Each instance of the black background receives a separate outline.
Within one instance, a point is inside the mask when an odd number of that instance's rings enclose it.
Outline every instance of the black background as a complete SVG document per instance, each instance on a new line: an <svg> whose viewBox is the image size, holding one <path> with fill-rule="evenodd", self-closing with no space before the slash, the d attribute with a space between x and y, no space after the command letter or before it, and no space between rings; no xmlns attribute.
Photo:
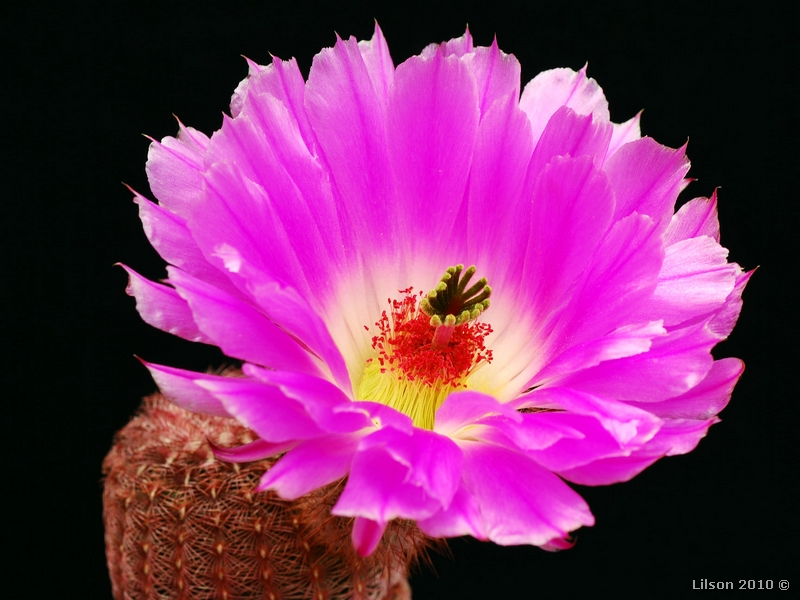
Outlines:
<svg viewBox="0 0 800 600"><path fill-rule="evenodd" d="M603 591L626 596L683 596L696 580L785 579L800 587L791 547L798 533L797 412L795 318L798 134L797 67L798 10L769 2L735 3L484 2L479 8L430 2L333 6L303 2L202 2L198 1L6 5L2 10L4 88L2 238L5 247L0 318L4 355L3 479L14 504L4 512L5 593L15 598L111 598L102 542L100 465L115 433L155 386L133 356L198 370L222 361L218 353L159 332L141 322L125 290L126 276L113 262L125 262L151 278L163 277L163 265L144 238L126 183L149 195L144 169L148 142L141 133L159 138L177 131L172 115L208 134L219 127L234 87L247 73L242 54L260 63L296 56L305 74L315 53L334 42L334 33L368 40L378 19L396 64L432 43L461 35L467 22L478 45L488 45L496 33L500 47L520 59L523 84L541 70L563 65L578 70L586 61L608 97L613 121L624 121L643 108L642 132L673 148L688 139L694 182L681 200L720 189L721 241L747 270L761 265L745 293L745 308L733 336L714 351L717 356L742 356L748 367L721 419L692 454L663 460L629 483L604 488L580 488L598 522L580 533L576 548L553 555L531 547L500 547L464 538L451 543L453 558L436 557L436 574L423 569L411 578L415 598L522 598Z"/></svg>

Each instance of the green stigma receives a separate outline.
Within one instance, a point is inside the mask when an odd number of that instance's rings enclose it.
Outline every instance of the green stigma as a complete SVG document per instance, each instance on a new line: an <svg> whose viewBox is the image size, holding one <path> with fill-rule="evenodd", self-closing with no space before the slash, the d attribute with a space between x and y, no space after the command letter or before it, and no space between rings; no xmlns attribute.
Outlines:
<svg viewBox="0 0 800 600"><path fill-rule="evenodd" d="M475 319L483 312L488 309L490 303L489 298L492 291L485 278L480 279L467 289L469 283L476 270L474 265L464 270L464 265L459 264L448 268L434 289L427 294L420 302L420 308L426 315L430 316L430 324L435 327L454 327Z"/></svg>

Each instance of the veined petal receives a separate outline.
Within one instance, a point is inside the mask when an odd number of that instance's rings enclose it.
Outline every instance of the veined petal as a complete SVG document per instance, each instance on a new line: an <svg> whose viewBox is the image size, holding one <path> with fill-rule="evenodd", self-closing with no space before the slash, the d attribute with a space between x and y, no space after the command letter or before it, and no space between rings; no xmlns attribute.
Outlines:
<svg viewBox="0 0 800 600"><path fill-rule="evenodd" d="M586 76L586 65L580 71L576 72L568 68L557 68L540 73L524 87L520 100L520 107L528 116L531 122L534 140L539 139L552 115L562 106L567 106L581 115L593 115L597 120L606 122L610 120L607 102L601 88L595 80Z"/></svg>
<svg viewBox="0 0 800 600"><path fill-rule="evenodd" d="M542 545L554 538L561 537L583 525L594 525L594 519L583 499L557 477L522 454L497 446L472 442L460 442L464 455L464 480L466 486L476 498L483 523L483 529L489 539L501 545L529 544Z"/></svg>
<svg viewBox="0 0 800 600"><path fill-rule="evenodd" d="M342 478L347 474L361 436L356 434L330 435L303 441L294 447L264 474L258 487L258 491L273 490L283 498L293 500L310 492Z"/></svg>
<svg viewBox="0 0 800 600"><path fill-rule="evenodd" d="M397 216L404 226L402 236L409 250L425 242L439 246L450 240L465 193L477 128L479 112L475 82L468 69L456 58L438 53L430 59L411 58L397 68L389 100L387 119L387 138L390 160L396 183L397 201L404 209Z"/></svg>
<svg viewBox="0 0 800 600"><path fill-rule="evenodd" d="M418 525L423 532L432 537L454 537L466 535L470 535L478 539L484 540L488 537L484 530L484 526L477 500L473 494L462 484L458 489L449 507L441 509L430 517L419 521Z"/></svg>
<svg viewBox="0 0 800 600"><path fill-rule="evenodd" d="M141 361L148 370L162 394L176 405L190 411L224 417L231 417L220 401L206 390L198 385L197 381L208 380L215 380L218 376L199 373Z"/></svg>
<svg viewBox="0 0 800 600"><path fill-rule="evenodd" d="M617 124L612 123L613 127L613 132L606 155L606 160L615 154L620 148L626 144L641 138L640 123L641 115L641 111L634 117L623 123Z"/></svg>
<svg viewBox="0 0 800 600"><path fill-rule="evenodd" d="M471 425L480 419L493 415L500 415L517 422L522 420L521 415L505 404L498 402L494 397L474 391L464 391L450 394L441 407L436 411L434 431L442 435L453 437L458 437L458 430Z"/></svg>
<svg viewBox="0 0 800 600"><path fill-rule="evenodd" d="M385 108L381 104L357 44L353 38L343 42L338 36L335 46L321 51L314 59L305 92L306 111L339 194L341 204L360 243L368 243L370 248L391 250L395 212L385 130Z"/></svg>
<svg viewBox="0 0 800 600"><path fill-rule="evenodd" d="M663 222L667 226L684 177L689 169L689 162L685 155L685 146L678 149L671 149L657 143L648 136L627 144L620 148L605 164L604 170L608 175L615 192L616 200L615 221L634 213L649 215L657 224Z"/></svg>
<svg viewBox="0 0 800 600"><path fill-rule="evenodd" d="M716 189L710 198L696 198L683 205L672 217L665 233L664 238L665 247L683 240L707 235L719 243L720 237L717 207Z"/></svg>
<svg viewBox="0 0 800 600"><path fill-rule="evenodd" d="M276 388L251 379L237 378L198 378L195 383L219 401L228 413L268 442L277 443L320 437L326 433L314 421L301 403L286 397Z"/></svg>
<svg viewBox="0 0 800 600"><path fill-rule="evenodd" d="M742 294L751 276L755 273L755 269L748 272L737 274L735 284L733 289L726 299L723 305L710 320L708 325L710 330L713 332L721 339L728 337L737 321L742 308Z"/></svg>
<svg viewBox="0 0 800 600"><path fill-rule="evenodd" d="M663 319L665 327L675 326L693 319L706 316L721 307L734 288L736 277L740 270L737 264L727 262L728 251L710 237L702 236L682 240L666 247L664 260L652 298L632 317L636 319L649 320L657 318Z"/></svg>
<svg viewBox="0 0 800 600"><path fill-rule="evenodd" d="M143 320L150 325L157 328L190 341L211 344L215 342L201 331L195 321L188 303L173 288L152 282L143 277L125 265L119 265L129 274L129 282L125 292L136 298L136 308Z"/></svg>
<svg viewBox="0 0 800 600"><path fill-rule="evenodd" d="M250 304L174 268L168 267L169 282L176 287L178 293L188 304L192 312L192 316L199 329L228 355L277 369L287 369L315 375L320 373L320 363L286 333Z"/></svg>
<svg viewBox="0 0 800 600"><path fill-rule="evenodd" d="M520 93L520 74L521 68L516 58L499 50L496 37L490 47L479 47L464 55L462 60L468 67L472 73L477 85L478 99L481 118L489 111L494 102L509 96L517 100Z"/></svg>
<svg viewBox="0 0 800 600"><path fill-rule="evenodd" d="M734 387L744 370L744 363L736 358L726 358L714 362L706 377L699 383L684 394L656 403L642 403L630 402L630 406L638 406L664 419L683 419L706 420L716 415L727 405Z"/></svg>
<svg viewBox="0 0 800 600"><path fill-rule="evenodd" d="M452 56L461 57L474 51L473 39L467 27L464 35L438 44L434 43L430 44L424 48L420 55L423 58L432 58L439 52L444 56Z"/></svg>
<svg viewBox="0 0 800 600"><path fill-rule="evenodd" d="M154 140L149 149L146 170L152 192L167 209L184 218L188 218L202 192L203 157L209 140L204 134L192 128L187 128L179 121L179 132L176 138L166 137L159 142Z"/></svg>
<svg viewBox="0 0 800 600"><path fill-rule="evenodd" d="M361 516L382 522L398 517L417 519L429 517L440 509L448 507L459 485L462 460L461 452L451 440L438 434L420 429L414 429L413 434L409 435L392 428L384 428L363 438L353 462L347 484L332 513L344 516Z"/></svg>
<svg viewBox="0 0 800 600"><path fill-rule="evenodd" d="M368 41L358 41L358 47L360 52L379 102L385 107L388 100L389 91L392 85L394 77L394 64L390 55L388 46L381 30L376 21L372 39Z"/></svg>

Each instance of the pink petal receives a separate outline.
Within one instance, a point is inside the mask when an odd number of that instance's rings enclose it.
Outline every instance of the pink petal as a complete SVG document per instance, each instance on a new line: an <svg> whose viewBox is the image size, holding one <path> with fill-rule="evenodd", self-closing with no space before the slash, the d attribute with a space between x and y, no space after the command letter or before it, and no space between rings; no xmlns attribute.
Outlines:
<svg viewBox="0 0 800 600"><path fill-rule="evenodd" d="M679 396L655 403L629 403L647 410L660 417L670 419L682 418L704 420L716 415L727 405L734 387L744 370L744 363L736 358L725 358L714 362L706 377L690 390Z"/></svg>
<svg viewBox="0 0 800 600"><path fill-rule="evenodd" d="M192 277L172 267L168 267L169 280L188 304L199 329L228 355L276 369L286 369L317 375L320 371L318 362L290 337L251 305L221 290Z"/></svg>
<svg viewBox="0 0 800 600"><path fill-rule="evenodd" d="M160 142L153 141L149 149L146 170L152 192L165 208L184 218L188 218L202 192L203 159L208 140L204 134L194 129L185 127L179 121L179 132L176 138L166 137Z"/></svg>
<svg viewBox="0 0 800 600"><path fill-rule="evenodd" d="M344 208L360 243L376 249L385 248L394 238L393 233L395 211L388 160L385 127L385 110L376 93L356 42L353 38L346 41L337 38L336 46L321 51L314 59L306 86L305 103L307 113Z"/></svg>
<svg viewBox="0 0 800 600"><path fill-rule="evenodd" d="M645 137L621 147L607 162L604 168L610 179L615 192L617 202L615 216L615 221L627 216L634 212L650 216L656 223L666 221L664 225L668 223L684 177L689 168L689 162L685 155L685 146L678 149L671 149L657 143L649 137Z"/></svg>
<svg viewBox="0 0 800 600"><path fill-rule="evenodd" d="M591 525L595 522L585 502L579 496L557 477L521 454L498 446L471 442L461 442L464 453L464 482L477 500L486 535L491 541L503 545L529 544L542 546L554 538L562 538L569 532L583 525Z"/></svg>
<svg viewBox="0 0 800 600"><path fill-rule="evenodd" d="M203 388L198 385L197 381L208 380L214 380L219 377L141 361L148 370L162 394L176 405L190 411L224 417L231 417L220 401Z"/></svg>
<svg viewBox="0 0 800 600"><path fill-rule="evenodd" d="M296 124L292 129L299 129L302 140L309 153L315 154L317 146L316 137L312 129L304 108L305 82L294 57L286 61L273 57L272 64L264 67L258 67L257 71L251 74L247 80L247 86L238 112L234 112L232 107L232 117L237 117L244 108L261 101L260 99L269 96L274 98L284 106Z"/></svg>
<svg viewBox="0 0 800 600"><path fill-rule="evenodd" d="M682 240L703 236L708 236L719 242L720 240L716 193L716 189L710 198L696 198L686 203L673 215L665 233L664 241L666 247Z"/></svg>
<svg viewBox="0 0 800 600"><path fill-rule="evenodd" d="M358 47L360 52L379 102L385 107L388 100L389 91L393 82L395 68L389 52L388 46L380 28L376 21L372 40L358 42Z"/></svg>
<svg viewBox="0 0 800 600"><path fill-rule="evenodd" d="M703 236L683 240L666 247L664 262L659 273L659 280L652 297L632 318L638 320L662 319L667 327L679 325L692 319L704 317L721 308L726 299L733 290L739 270L738 265L727 263L728 251L710 237Z"/></svg>
<svg viewBox="0 0 800 600"><path fill-rule="evenodd" d="M480 122L475 142L471 173L470 171L467 217L467 246L476 251L475 264L498 263L506 272L491 273L493 285L503 285L501 281L494 283L497 278L507 276L516 280L527 242L527 232L518 225L528 223L530 218L526 200L523 194L526 171L534 147L528 119L518 107L517 97L509 96L502 100L495 102ZM521 223L515 219L524 209L526 219ZM506 256L509 260L499 261L493 259L500 255ZM497 206L503 206L504 210L498 210Z"/></svg>
<svg viewBox="0 0 800 600"><path fill-rule="evenodd" d="M446 57L451 56L461 57L474 51L472 36L467 28L464 35L439 44L432 43L425 47L420 55L423 58L432 58L438 53Z"/></svg>
<svg viewBox="0 0 800 600"><path fill-rule="evenodd" d="M210 344L214 343L211 338L203 333L195 322L188 303L173 288L152 282L144 278L127 266L120 264L129 276L129 282L125 292L136 298L136 308L143 320L150 325L157 328L190 341Z"/></svg>
<svg viewBox="0 0 800 600"><path fill-rule="evenodd" d="M245 57L248 67L248 75L239 83L235 89L230 102L230 110L231 116L235 118L240 113L247 95L254 76L266 68Z"/></svg>
<svg viewBox="0 0 800 600"><path fill-rule="evenodd" d="M333 380L338 386L352 397L351 383L348 371L341 353L332 338L324 322L311 306L293 289L285 286L246 262L235 249L224 247L218 253L227 268L242 277L249 291L265 315L276 325L295 339L324 362L330 370Z"/></svg>
<svg viewBox="0 0 800 600"><path fill-rule="evenodd" d="M268 458L283 453L297 445L297 442L293 440L287 442L275 443L271 443L261 439L258 439L254 441L237 447L225 448L215 445L209 441L209 443L216 458L225 462L242 463L251 462Z"/></svg>
<svg viewBox="0 0 800 600"><path fill-rule="evenodd" d="M449 507L438 511L429 518L418 521L419 528L427 535L433 537L454 537L466 535L470 535L478 539L486 540L487 536L483 529L483 524L477 500L462 484L458 489Z"/></svg>
<svg viewBox="0 0 800 600"><path fill-rule="evenodd" d="M541 385L550 380L591 367L606 361L640 354L650 349L652 338L667 333L659 320L637 325L626 325L615 330L601 338L573 346L548 363L524 388Z"/></svg>
<svg viewBox="0 0 800 600"><path fill-rule="evenodd" d="M257 489L260 491L273 490L284 499L293 500L346 476L361 436L354 434L347 435L331 435L300 442L285 455L262 476L260 484Z"/></svg>
<svg viewBox="0 0 800 600"><path fill-rule="evenodd" d="M464 56L462 60L468 67L472 73L477 85L478 99L480 113L482 117L489 111L494 102L509 96L515 99L519 99L520 89L520 65L516 58L499 50L495 37L490 47L479 47Z"/></svg>
<svg viewBox="0 0 800 600"><path fill-rule="evenodd" d="M451 503L459 484L462 457L460 451L451 440L432 432L415 428L411 436L391 428L383 428L361 440L358 452L353 460L347 484L331 514L343 516L363 516L383 523L393 518L425 519Z"/></svg>
<svg viewBox="0 0 800 600"><path fill-rule="evenodd" d="M641 138L640 125L641 111L637 115L625 122L620 124L613 124L613 132L606 155L606 160L615 154L620 148L626 144Z"/></svg>
<svg viewBox="0 0 800 600"><path fill-rule="evenodd" d="M737 321L742 308L742 294L751 276L755 273L755 269L745 273L738 273L736 277L736 282L733 289L726 299L724 304L721 308L712 318L709 323L709 329L713 332L721 339L726 338L731 332Z"/></svg>
<svg viewBox="0 0 800 600"><path fill-rule="evenodd" d="M386 522L379 522L361 517L356 517L354 523L351 537L355 548L358 554L363 557L369 556L376 548L386 528Z"/></svg>
<svg viewBox="0 0 800 600"><path fill-rule="evenodd" d="M623 401L646 402L658 402L681 394L689 390L705 378L714 362L710 350L719 339L708 329L706 322L674 331L654 339L650 351L642 354L603 363L567 376L559 382L560 386L583 390L596 395Z"/></svg>
<svg viewBox="0 0 800 600"><path fill-rule="evenodd" d="M135 202L139 207L139 215L146 235L151 244L165 261L200 279L236 295L238 291L225 274L208 262L192 236L184 219L134 192Z"/></svg>
<svg viewBox="0 0 800 600"><path fill-rule="evenodd" d="M370 408L359 403L354 403L338 387L323 379L293 372L268 370L245 363L243 370L245 374L263 383L278 388L283 395L300 403L316 423L325 431L331 433L346 433L369 427L374 427Z"/></svg>
<svg viewBox="0 0 800 600"><path fill-rule="evenodd" d="M414 56L398 67L390 96L387 120L387 134L390 159L397 186L398 202L404 209L398 216L405 228L401 238L413 247L421 243L439 245L448 240L456 223L456 215L464 197L478 122L478 110L475 83L467 68L454 57L446 58L439 52L435 57L426 60Z"/></svg>
<svg viewBox="0 0 800 600"><path fill-rule="evenodd" d="M278 389L250 379L242 378L203 378L196 380L197 385L215 397L223 406L227 413L255 432L267 442L278 443L311 438L322 436L326 433L317 426L302 404L283 395Z"/></svg>
<svg viewBox="0 0 800 600"><path fill-rule="evenodd" d="M538 140L551 117L560 107L567 106L582 116L592 114L598 121L609 122L608 104L601 89L595 80L586 77L586 66L578 72L564 67L541 72L525 86L520 99L520 107L528 116L531 122L534 141Z"/></svg>
<svg viewBox="0 0 800 600"><path fill-rule="evenodd" d="M551 117L536 145L528 172L528 177L534 179L554 157L568 155L574 158L582 156L588 156L592 158L594 164L598 169L602 166L612 133L612 126L609 122L595 121L591 115L579 115L567 106L558 109Z"/></svg>
<svg viewBox="0 0 800 600"><path fill-rule="evenodd" d="M652 220L645 215L632 215L614 224L596 251L576 289L570 293L569 301L560 315L556 330L552 335L552 345L565 347L601 337L628 322L627 317L641 306L652 294L663 259L662 240ZM585 315L592 315L592 319L586 319Z"/></svg>
<svg viewBox="0 0 800 600"><path fill-rule="evenodd" d="M501 415L514 421L520 421L522 417L517 411L499 402L492 396L478 392L469 391L451 393L440 408L436 411L434 431L442 435L456 437L457 430L470 426L480 418L493 415Z"/></svg>
<svg viewBox="0 0 800 600"><path fill-rule="evenodd" d="M527 284L536 312L542 315L552 314L563 301L565 294L574 287L576 281L594 255L611 222L614 205L613 193L605 176L594 168L589 157L572 158L560 157L554 159L544 170L538 180L533 192L530 236L526 262L521 277Z"/></svg>

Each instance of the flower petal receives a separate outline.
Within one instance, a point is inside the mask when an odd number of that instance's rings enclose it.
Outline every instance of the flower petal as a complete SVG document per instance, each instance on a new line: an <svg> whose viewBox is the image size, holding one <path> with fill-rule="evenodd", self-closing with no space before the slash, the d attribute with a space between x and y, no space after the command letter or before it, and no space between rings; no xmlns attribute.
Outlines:
<svg viewBox="0 0 800 600"><path fill-rule="evenodd" d="M493 415L501 415L514 421L520 421L522 416L513 409L499 402L493 396L472 391L452 392L435 414L434 432L455 438L459 429L468 427L481 418Z"/></svg>
<svg viewBox="0 0 800 600"><path fill-rule="evenodd" d="M251 305L221 290L192 277L172 267L168 267L169 282L175 286L179 294L188 304L199 329L228 355L276 369L287 369L315 375L320 374L320 364L295 341Z"/></svg>
<svg viewBox="0 0 800 600"><path fill-rule="evenodd" d="M212 339L201 331L195 321L188 303L173 288L152 282L143 277L125 265L119 264L129 274L129 282L125 292L136 298L136 308L143 320L150 325L157 328L190 341L213 344Z"/></svg>
<svg viewBox="0 0 800 600"><path fill-rule="evenodd" d="M448 508L439 510L432 517L418 521L419 528L427 535L433 537L454 537L466 535L470 535L478 539L487 540L477 500L462 484L458 489Z"/></svg>
<svg viewBox="0 0 800 600"><path fill-rule="evenodd" d="M619 149L605 164L604 170L608 175L614 189L617 202L615 216L616 221L636 212L650 216L656 223L664 222L664 227L668 224L684 177L689 169L689 162L685 155L685 146L678 149L673 149L660 145L651 138L645 137L627 144Z"/></svg>
<svg viewBox="0 0 800 600"><path fill-rule="evenodd" d="M287 442L275 443L271 443L262 439L258 439L254 441L237 447L227 448L220 447L208 442L211 447L215 457L221 461L237 463L242 463L251 462L268 458L283 453L292 448L298 443L293 440Z"/></svg>
<svg viewBox="0 0 800 600"><path fill-rule="evenodd" d="M260 484L257 489L260 491L273 490L284 499L294 500L314 490L329 484L346 476L361 436L356 434L347 435L330 435L304 441L299 443L280 459L262 476Z"/></svg>
<svg viewBox="0 0 800 600"><path fill-rule="evenodd" d="M371 81L379 102L385 107L388 100L389 91L393 83L395 67L389 52L388 46L381 30L376 21L372 40L358 42L358 47Z"/></svg>
<svg viewBox="0 0 800 600"><path fill-rule="evenodd" d="M609 122L608 104L601 89L595 80L586 76L586 65L580 71L576 72L568 68L559 68L541 72L525 86L520 99L520 108L525 111L531 121L534 140L538 140L551 117L560 107L567 106L582 116L591 114L599 121Z"/></svg>
<svg viewBox="0 0 800 600"><path fill-rule="evenodd" d="M606 160L612 156L624 145L641 138L640 125L641 111L637 115L625 122L620 124L613 124L613 132L606 155Z"/></svg>
<svg viewBox="0 0 800 600"><path fill-rule="evenodd" d="M375 550L386 528L387 522L378 522L362 517L355 518L351 537L355 548L358 554L363 557L368 556Z"/></svg>
<svg viewBox="0 0 800 600"><path fill-rule="evenodd" d="M710 198L696 198L686 203L673 215L665 233L664 239L665 247L680 241L701 236L707 236L719 242L720 238L717 207L716 189Z"/></svg>
<svg viewBox="0 0 800 600"><path fill-rule="evenodd" d="M162 394L180 408L194 412L224 417L231 417L220 401L196 383L201 380L215 380L218 376L199 373L141 361L148 370Z"/></svg>
<svg viewBox="0 0 800 600"><path fill-rule="evenodd" d="M477 47L471 52L463 56L462 60L468 67L472 73L477 85L478 99L481 118L489 111L494 102L509 96L517 100L520 93L520 75L521 67L515 56L500 52L495 38L490 47Z"/></svg>
<svg viewBox="0 0 800 600"><path fill-rule="evenodd" d="M476 497L487 537L496 543L503 545L527 544L542 545L554 538L564 537L567 533L583 525L594 525L594 519L582 498L557 477L521 454L498 446L469 442L460 442L465 457L464 470L465 485Z"/></svg>
<svg viewBox="0 0 800 600"><path fill-rule="evenodd" d="M153 141L149 149L146 170L152 192L164 207L183 218L188 218L202 192L203 157L209 140L204 134L192 128L186 128L179 120L179 131L177 137L165 137L159 142Z"/></svg>
<svg viewBox="0 0 800 600"><path fill-rule="evenodd" d="M397 68L393 87L390 93L387 117L387 133L390 160L396 183L397 201L404 209L397 215L404 226L401 239L412 248L423 243L422 252L429 245L439 247L450 238L465 193L479 117L475 82L468 69L454 57L447 58L439 53L429 60L413 57Z"/></svg>

